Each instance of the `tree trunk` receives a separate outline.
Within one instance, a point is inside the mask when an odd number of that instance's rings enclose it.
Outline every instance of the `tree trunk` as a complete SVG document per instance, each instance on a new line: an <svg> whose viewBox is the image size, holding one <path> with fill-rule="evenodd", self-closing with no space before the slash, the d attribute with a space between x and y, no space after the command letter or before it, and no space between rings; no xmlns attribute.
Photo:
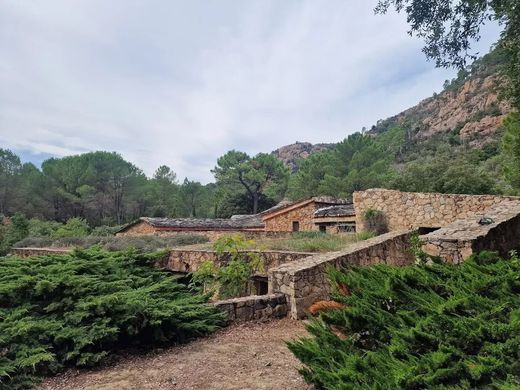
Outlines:
<svg viewBox="0 0 520 390"><path fill-rule="evenodd" d="M258 210L259 197L259 193L257 192L256 191L253 195L253 214L257 214Z"/></svg>

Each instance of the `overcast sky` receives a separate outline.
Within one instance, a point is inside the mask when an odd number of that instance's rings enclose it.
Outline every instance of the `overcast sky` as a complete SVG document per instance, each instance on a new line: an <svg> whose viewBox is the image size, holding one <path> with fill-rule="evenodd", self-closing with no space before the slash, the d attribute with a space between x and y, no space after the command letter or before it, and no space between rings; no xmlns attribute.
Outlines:
<svg viewBox="0 0 520 390"><path fill-rule="evenodd" d="M393 115L442 89L443 80L454 77L455 70L435 69L420 52L422 41L407 35L404 16L393 13L384 16L372 14L376 0L314 0L304 1L204 0L163 1L101 0L0 0L0 147L13 149L26 161L38 163L51 156L62 156L97 150L117 151L150 175L161 163L170 166L180 176L207 182L213 179L210 171L219 156L232 148L253 154L270 151L295 141L336 142L365 126L369 127L379 119ZM490 26L477 47L484 53L498 36L498 29Z"/></svg>

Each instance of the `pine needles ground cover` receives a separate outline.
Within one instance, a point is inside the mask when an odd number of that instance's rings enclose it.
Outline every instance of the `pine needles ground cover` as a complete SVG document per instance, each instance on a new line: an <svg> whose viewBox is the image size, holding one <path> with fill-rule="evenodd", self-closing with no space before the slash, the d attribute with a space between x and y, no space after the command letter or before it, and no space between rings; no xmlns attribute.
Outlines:
<svg viewBox="0 0 520 390"><path fill-rule="evenodd" d="M167 272L152 268L149 264L159 256L143 254L136 251L110 252L95 248L85 250L76 250L67 256L47 256L22 259L15 257L0 258L0 389L24 389L33 386L43 376L58 372L66 367L96 365L103 361L113 352L121 348L142 347L180 342L210 333L223 323L223 314L215 308L206 304L207 297L177 281L175 277Z"/></svg>
<svg viewBox="0 0 520 390"><path fill-rule="evenodd" d="M340 309L324 311L307 326L312 336L289 343L289 348L305 364L301 374L319 389L516 389L520 389L520 260L515 256L508 260L500 259L495 253L483 252L460 265L436 263L402 267L379 265L373 267L336 270L330 270L331 283L336 289L333 299L345 306ZM344 295L346 285L350 295Z"/></svg>

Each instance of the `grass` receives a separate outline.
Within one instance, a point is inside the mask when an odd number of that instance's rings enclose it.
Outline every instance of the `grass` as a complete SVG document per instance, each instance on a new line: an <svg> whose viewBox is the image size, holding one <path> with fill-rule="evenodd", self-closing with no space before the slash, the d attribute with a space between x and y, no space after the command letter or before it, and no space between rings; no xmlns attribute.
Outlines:
<svg viewBox="0 0 520 390"><path fill-rule="evenodd" d="M54 240L47 238L41 238L29 237L16 243L13 247L35 247L39 248L50 247L72 247L87 248L96 245L100 245L104 250L114 251L125 250L128 248L134 248L140 251L150 252L175 247L194 244L205 243L209 241L206 236L192 234L194 235L181 235L169 237L151 236L136 236L132 237L128 236L119 237L115 236L99 236L71 237L66 237Z"/></svg>
<svg viewBox="0 0 520 390"><path fill-rule="evenodd" d="M255 249L261 249L287 251L304 252L329 252L341 250L356 242L368 239L375 235L370 232L364 232L353 234L330 234L318 232L300 232L292 234L289 238L272 238L256 240Z"/></svg>

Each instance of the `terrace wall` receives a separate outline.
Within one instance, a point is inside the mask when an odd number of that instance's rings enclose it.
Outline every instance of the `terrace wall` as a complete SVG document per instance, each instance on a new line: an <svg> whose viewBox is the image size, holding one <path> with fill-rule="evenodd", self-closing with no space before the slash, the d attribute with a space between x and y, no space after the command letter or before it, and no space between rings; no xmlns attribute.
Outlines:
<svg viewBox="0 0 520 390"><path fill-rule="evenodd" d="M206 261L211 261L218 265L224 265L229 259L229 255L218 256L213 250L186 250L181 249L177 250L170 250L167 256L157 262L155 266L177 272L194 272ZM262 251L255 250L253 251L244 251L249 252L258 253L263 259L265 271L258 274L261 276L266 276L269 269L312 255L312 253L304 252L272 251L268 250Z"/></svg>
<svg viewBox="0 0 520 390"><path fill-rule="evenodd" d="M494 222L490 224L479 224L480 217L475 216L457 221L431 233L420 237L424 243L423 250L433 256L439 256L445 261L456 264L462 262L474 253L484 250L498 251L502 257L507 257L510 250L520 249L520 205L516 202L502 202L486 210L485 216Z"/></svg>
<svg viewBox="0 0 520 390"><path fill-rule="evenodd" d="M364 241L353 244L343 251L315 255L271 269L268 273L269 277L269 293L281 293L287 295L291 318L302 318L306 316L308 307L317 301L328 299L330 292L330 287L327 277L326 271L328 267L365 266L376 264L405 265L412 264L415 259L409 250L411 231L398 231L389 233Z"/></svg>
<svg viewBox="0 0 520 390"><path fill-rule="evenodd" d="M259 321L266 321L271 319L285 317L288 311L287 301L285 295L281 294L270 294L268 295L257 295L230 299L226 300L218 301L213 304L225 312L229 323L236 322Z"/></svg>
<svg viewBox="0 0 520 390"><path fill-rule="evenodd" d="M506 197L490 195L471 195L428 193L417 193L380 189L370 189L365 191L354 192L353 197L354 206L356 211L356 224L358 231L365 230L364 212L369 209L381 211L384 215L389 231L426 227L437 228L450 224L459 219L465 219L477 215L483 215L488 208L504 202L515 202L520 204L520 197Z"/></svg>

